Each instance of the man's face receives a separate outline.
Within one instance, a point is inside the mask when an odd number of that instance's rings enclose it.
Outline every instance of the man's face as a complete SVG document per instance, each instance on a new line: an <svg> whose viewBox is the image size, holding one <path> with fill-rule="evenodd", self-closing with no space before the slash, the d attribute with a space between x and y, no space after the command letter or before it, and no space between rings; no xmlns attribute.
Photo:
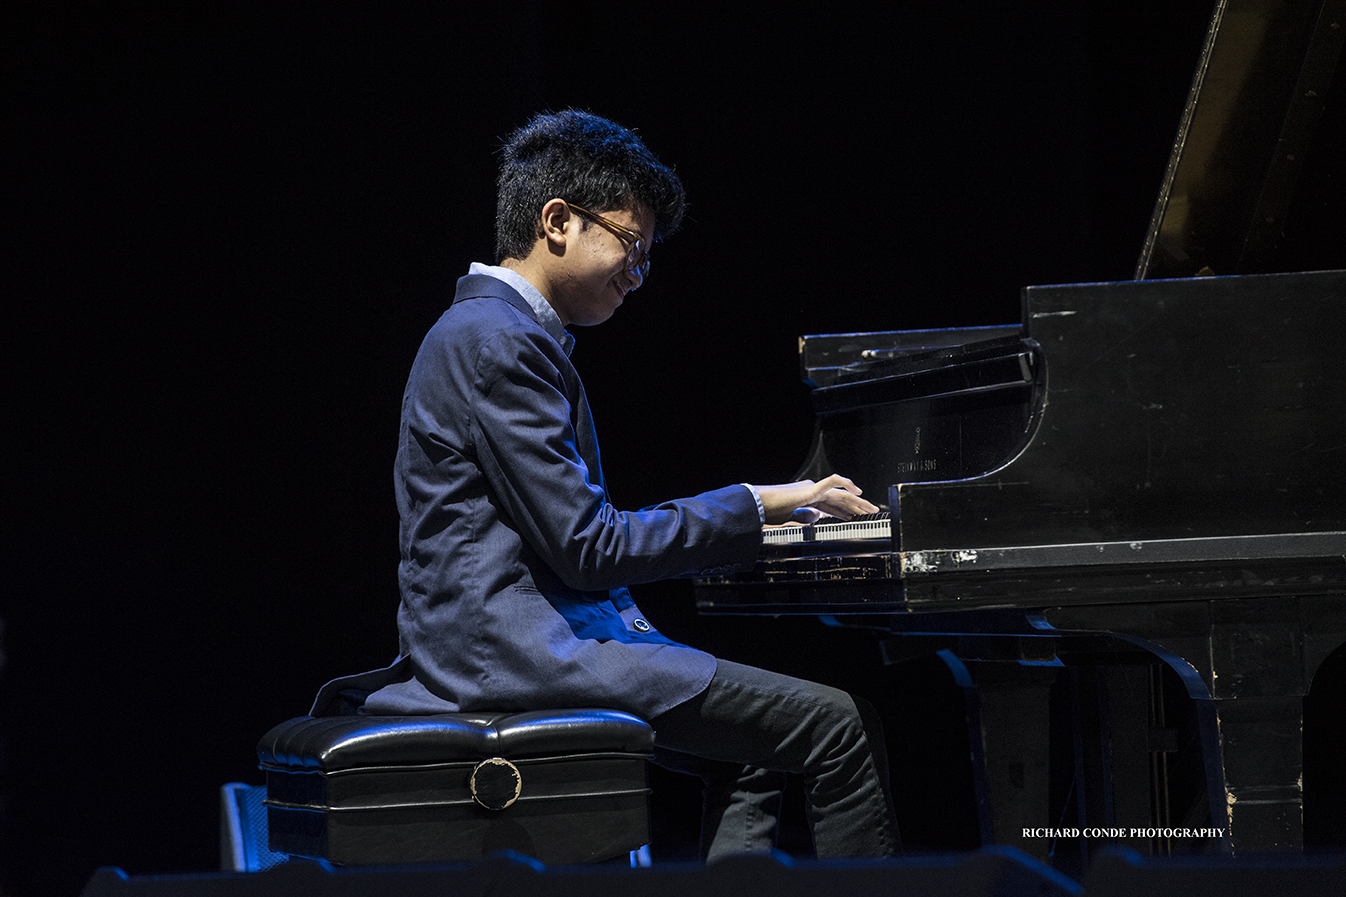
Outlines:
<svg viewBox="0 0 1346 897"><path fill-rule="evenodd" d="M560 275L553 283L553 305L566 324L591 326L607 320L622 302L626 293L640 284L641 276L625 267L628 245L616 232L600 222L588 220L583 214L572 212L570 216L568 242ZM649 211L634 213L622 210L595 210L598 214L642 235L647 242L653 237L655 216Z"/></svg>

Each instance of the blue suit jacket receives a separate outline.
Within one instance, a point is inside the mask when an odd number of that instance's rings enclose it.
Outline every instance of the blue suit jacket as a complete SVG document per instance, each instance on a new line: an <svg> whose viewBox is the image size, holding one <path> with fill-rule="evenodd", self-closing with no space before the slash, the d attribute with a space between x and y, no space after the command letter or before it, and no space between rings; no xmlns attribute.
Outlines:
<svg viewBox="0 0 1346 897"><path fill-rule="evenodd" d="M662 637L643 617L625 586L682 574L725 572L752 564L761 542L760 520L751 491L733 486L637 512L620 512L607 501L596 436L581 381L563 348L537 321L526 301L507 285L487 275L471 275L460 280L454 302L429 332L415 360L405 392L395 479L401 526L399 631L402 656L390 669L329 684L314 709L319 714L333 693L351 685L372 690L364 706L367 713L409 713L603 706L650 718L703 691L715 671L715 658Z"/></svg>

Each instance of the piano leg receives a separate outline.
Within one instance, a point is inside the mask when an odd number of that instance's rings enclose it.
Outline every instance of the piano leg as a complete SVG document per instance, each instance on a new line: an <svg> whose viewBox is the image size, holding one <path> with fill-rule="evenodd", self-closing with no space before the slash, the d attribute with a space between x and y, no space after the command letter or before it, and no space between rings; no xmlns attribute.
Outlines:
<svg viewBox="0 0 1346 897"><path fill-rule="evenodd" d="M1215 709L1224 769L1224 795L1228 816L1229 839L1235 853L1248 849L1259 851L1299 851L1303 848L1301 731L1302 727L1302 694L1217 699Z"/></svg>

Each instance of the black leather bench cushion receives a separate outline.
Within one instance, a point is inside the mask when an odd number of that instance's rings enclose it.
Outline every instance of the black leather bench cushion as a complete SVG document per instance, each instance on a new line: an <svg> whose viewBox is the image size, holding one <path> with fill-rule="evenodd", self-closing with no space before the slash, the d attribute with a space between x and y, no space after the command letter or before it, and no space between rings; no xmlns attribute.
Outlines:
<svg viewBox="0 0 1346 897"><path fill-rule="evenodd" d="M653 754L654 732L645 722L627 713L612 710L586 709L416 716L347 716L315 719L308 717L294 718L269 730L258 745L258 759L264 768L329 772L367 767L432 764L458 760L479 760L497 756L509 759L589 753Z"/></svg>

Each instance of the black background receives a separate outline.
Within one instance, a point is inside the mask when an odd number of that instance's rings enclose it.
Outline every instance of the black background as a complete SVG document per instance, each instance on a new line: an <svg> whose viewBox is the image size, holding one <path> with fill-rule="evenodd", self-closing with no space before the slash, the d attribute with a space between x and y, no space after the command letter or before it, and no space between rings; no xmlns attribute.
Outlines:
<svg viewBox="0 0 1346 897"><path fill-rule="evenodd" d="M270 725L302 712L326 678L384 664L395 652L396 550L391 475L401 389L415 349L471 260L492 261L495 151L507 133L538 110L581 106L632 126L686 181L692 208L682 231L656 251L651 279L604 327L579 331L576 356L603 440L606 473L618 506L637 507L736 481L784 482L803 460L812 419L796 371L797 334L1015 323L1022 285L1131 277L1212 6L1200 0L803 4L365 3L6 3L3 15L4 395L3 688L3 893L74 893L98 864L139 874L214 868L219 785L259 779L253 745ZM647 587L637 597L665 632L735 659L826 679L868 693L887 714L906 842L919 851L976 845L959 693L934 661L881 668L871 639L802 621L697 618L685 581ZM656 856L682 856L694 841L696 797L685 781L656 777Z"/></svg>

